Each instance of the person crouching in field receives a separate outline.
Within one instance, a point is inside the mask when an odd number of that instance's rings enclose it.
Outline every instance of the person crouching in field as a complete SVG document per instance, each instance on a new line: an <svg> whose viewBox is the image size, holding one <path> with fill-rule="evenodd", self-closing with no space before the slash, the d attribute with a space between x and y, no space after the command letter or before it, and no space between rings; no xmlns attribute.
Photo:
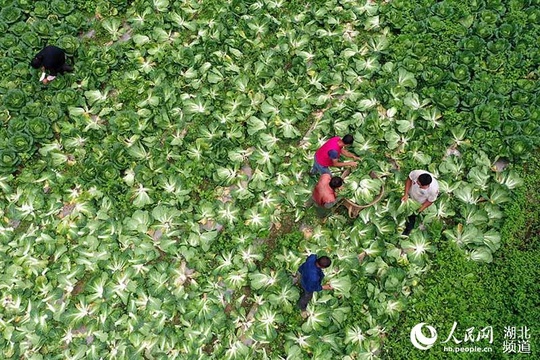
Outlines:
<svg viewBox="0 0 540 360"><path fill-rule="evenodd" d="M314 203L317 207L317 215L320 217L326 217L329 213L329 209L336 205L337 201L337 193L343 185L343 179L340 177L332 177L328 174L324 174L320 176L320 177L318 182L313 190L311 199L306 205Z"/></svg>
<svg viewBox="0 0 540 360"><path fill-rule="evenodd" d="M332 177L328 174L324 174L320 176L319 180L314 189L312 195L312 199L315 203L317 205L322 208L328 209L332 207L336 204L337 200L337 192L343 185L343 179L336 176Z"/></svg>
<svg viewBox="0 0 540 360"><path fill-rule="evenodd" d="M340 162L339 159L341 155L356 160L361 160L361 158L346 150L345 148L353 143L353 139L352 135L347 135L342 138L337 137L337 136L330 139L325 143L316 151L314 159L314 164L310 172L311 175L320 174L331 174L329 168L330 166L337 167L356 167L358 162Z"/></svg>
<svg viewBox="0 0 540 360"><path fill-rule="evenodd" d="M66 64L66 58L64 50L55 46L49 45L40 51L31 61L31 66L36 69L41 69L43 72L40 81L45 85L56 78L57 74L62 74L65 72L72 72L73 68Z"/></svg>

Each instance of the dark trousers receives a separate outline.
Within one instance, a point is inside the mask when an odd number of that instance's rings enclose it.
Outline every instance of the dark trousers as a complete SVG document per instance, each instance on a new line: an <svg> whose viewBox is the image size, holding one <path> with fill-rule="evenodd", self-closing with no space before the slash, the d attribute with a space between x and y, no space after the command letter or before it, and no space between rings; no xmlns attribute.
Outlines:
<svg viewBox="0 0 540 360"><path fill-rule="evenodd" d="M309 292L305 291L301 286L301 296L298 302L298 307L299 307L301 311L305 311L309 302L310 302L313 296L313 292Z"/></svg>
<svg viewBox="0 0 540 360"><path fill-rule="evenodd" d="M73 72L73 68L65 63L63 65L57 68L46 68L44 69L50 73L50 75L51 75L55 76L59 74L63 74L67 72Z"/></svg>
<svg viewBox="0 0 540 360"><path fill-rule="evenodd" d="M417 216L414 214L413 214L409 216L406 222L406 227L402 235L404 235L408 236L410 233L414 228Z"/></svg>
<svg viewBox="0 0 540 360"><path fill-rule="evenodd" d="M65 63L64 63L60 69L57 71L61 74L64 74L66 72L72 72L73 70L73 68Z"/></svg>
<svg viewBox="0 0 540 360"><path fill-rule="evenodd" d="M332 209L322 207L315 203L315 202L311 196L310 199L303 205L307 208L313 206L315 206L316 213L319 218L324 218L331 214Z"/></svg>

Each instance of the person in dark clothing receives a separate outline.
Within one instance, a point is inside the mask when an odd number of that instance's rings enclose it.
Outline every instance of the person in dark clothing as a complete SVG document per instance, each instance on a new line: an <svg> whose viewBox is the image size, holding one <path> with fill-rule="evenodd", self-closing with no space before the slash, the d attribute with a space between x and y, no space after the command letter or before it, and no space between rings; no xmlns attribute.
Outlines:
<svg viewBox="0 0 540 360"><path fill-rule="evenodd" d="M312 299L314 291L331 290L332 286L329 284L323 286L321 283L324 277L323 269L329 267L332 261L327 256L323 256L319 258L315 254L311 254L307 259L300 267L298 271L300 275L300 283L302 290L302 294L298 302L298 306L302 312L303 318L307 315L306 311L308 303Z"/></svg>
<svg viewBox="0 0 540 360"><path fill-rule="evenodd" d="M41 69L43 73L40 79L44 85L56 78L57 74L62 74L65 72L69 72L73 71L72 67L66 64L66 58L64 50L55 46L49 45L43 49L32 59L31 66L36 69Z"/></svg>

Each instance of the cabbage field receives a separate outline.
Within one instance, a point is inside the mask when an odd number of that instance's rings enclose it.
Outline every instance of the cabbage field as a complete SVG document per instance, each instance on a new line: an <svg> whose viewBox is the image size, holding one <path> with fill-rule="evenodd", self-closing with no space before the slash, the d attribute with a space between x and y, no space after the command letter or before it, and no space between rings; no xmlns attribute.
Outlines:
<svg viewBox="0 0 540 360"><path fill-rule="evenodd" d="M522 181L516 168L537 152L540 141L540 0L384 0L177 0L54 0L48 1L0 0L0 269L0 359L378 359L430 267L437 241L455 242L470 261L490 262L504 240L501 236L505 208ZM331 136L354 135L352 150L363 159L347 178L342 194L360 205L370 203L384 187L383 199L351 219L344 208L335 209L325 220L317 217L315 209L305 206L317 179L309 174L315 150ZM335 290L316 293L304 321L296 305L300 292L291 277L310 252L328 256L334 261L324 274ZM408 215L420 206L411 200L401 204L406 177L414 169L426 169L438 178L440 198L421 215L409 238L401 236ZM33 56L47 44L64 48L75 71L44 85L38 81L40 72L28 66Z"/></svg>

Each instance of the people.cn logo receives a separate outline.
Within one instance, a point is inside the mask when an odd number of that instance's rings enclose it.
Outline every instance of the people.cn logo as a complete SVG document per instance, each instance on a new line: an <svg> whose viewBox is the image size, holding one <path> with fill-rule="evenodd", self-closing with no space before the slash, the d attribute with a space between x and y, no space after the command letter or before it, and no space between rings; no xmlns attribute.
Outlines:
<svg viewBox="0 0 540 360"><path fill-rule="evenodd" d="M425 326L430 332L429 338L422 333L422 329L426 323L420 323L411 328L410 339L411 343L418 349L423 350L427 350L433 346L437 339L437 332L435 328L429 325Z"/></svg>

